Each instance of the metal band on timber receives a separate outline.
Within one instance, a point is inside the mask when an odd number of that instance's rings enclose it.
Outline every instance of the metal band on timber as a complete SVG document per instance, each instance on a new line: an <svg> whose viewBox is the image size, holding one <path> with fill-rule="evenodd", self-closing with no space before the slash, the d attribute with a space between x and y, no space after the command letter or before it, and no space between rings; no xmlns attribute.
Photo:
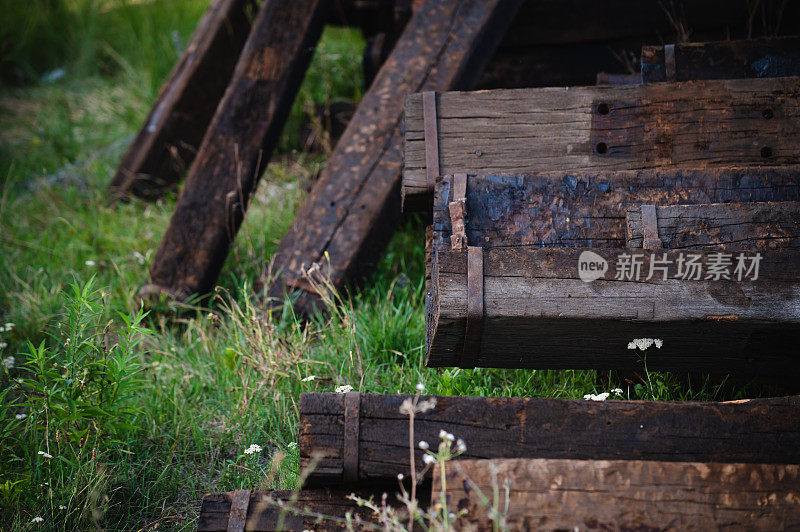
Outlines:
<svg viewBox="0 0 800 532"><path fill-rule="evenodd" d="M467 248L468 242L466 234L466 192L467 174L459 173L453 175L453 201L448 203L448 208L451 220L452 233L451 236L451 246L453 250L461 251Z"/></svg>
<svg viewBox="0 0 800 532"><path fill-rule="evenodd" d="M353 485L358 481L359 443L360 406L361 396L360 392L347 392L345 395L344 418L344 436L342 453L343 459L343 480L345 485Z"/></svg>
<svg viewBox="0 0 800 532"><path fill-rule="evenodd" d="M643 245L644 249L659 249L663 247L658 235L658 227L656 209L655 205L641 205L643 236Z"/></svg>
<svg viewBox="0 0 800 532"><path fill-rule="evenodd" d="M674 82L676 79L675 49L675 44L668 44L664 46L664 53L665 75L667 82Z"/></svg>
<svg viewBox="0 0 800 532"><path fill-rule="evenodd" d="M426 170L427 180L430 187L434 186L436 178L440 176L439 165L438 130L437 126L436 95L435 91L427 91L422 94L423 100L423 122L425 141Z"/></svg>

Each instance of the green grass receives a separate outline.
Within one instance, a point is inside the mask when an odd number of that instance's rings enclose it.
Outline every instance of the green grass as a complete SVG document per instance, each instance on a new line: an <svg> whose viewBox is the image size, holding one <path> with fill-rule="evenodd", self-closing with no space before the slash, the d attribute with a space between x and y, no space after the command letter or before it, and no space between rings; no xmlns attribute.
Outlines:
<svg viewBox="0 0 800 532"><path fill-rule="evenodd" d="M114 530L193 528L203 492L247 488L296 487L298 452L289 445L294 439L301 391L328 391L347 383L364 392L411 393L419 381L433 394L578 398L621 385L626 397L648 399L731 399L753 391L745 387L688 386L669 374L648 374L641 382L599 381L594 371L556 371L424 369L423 234L420 222L409 219L395 237L363 290L355 291L328 315L303 323L289 312L264 318L250 303L251 283L263 270L304 196L304 184L322 161L317 156L293 152L292 131L309 106L338 98L355 99L361 95L359 60L364 41L351 30L327 29L310 69L275 161L269 166L219 281L219 289L203 308L148 314L141 323L151 331L138 344L121 342L129 334L139 339L126 321L137 317L136 294L171 214L174 196L153 204L137 202L110 207L104 191L117 162L179 54L207 2L183 0L148 2L52 1L53 11L23 9L21 1L3 0L3 17L15 44L9 51L8 33L3 35L3 78L14 83L0 88L0 323L13 322L15 326L0 334L0 356L15 356L15 368L0 371L0 530L103 528ZM35 82L44 71L63 66L67 76L51 85ZM122 374L132 385L120 397L108 393ZM273 457L286 454L275 475L269 473ZM252 442L264 447L259 455L242 454ZM94 384L81 383L84 370ZM40 526L31 522L37 515L46 520Z"/></svg>

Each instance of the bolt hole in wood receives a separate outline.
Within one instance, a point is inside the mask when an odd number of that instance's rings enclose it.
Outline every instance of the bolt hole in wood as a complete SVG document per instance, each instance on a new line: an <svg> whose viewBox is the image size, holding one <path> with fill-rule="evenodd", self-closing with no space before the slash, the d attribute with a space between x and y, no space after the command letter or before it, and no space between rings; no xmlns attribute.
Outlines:
<svg viewBox="0 0 800 532"><path fill-rule="evenodd" d="M597 107L597 112L601 115L605 115L609 114L610 110L610 106L606 103L599 103Z"/></svg>
<svg viewBox="0 0 800 532"><path fill-rule="evenodd" d="M762 111L762 115L764 119L769 119L773 118L774 114L773 110L771 108L767 108Z"/></svg>
<svg viewBox="0 0 800 532"><path fill-rule="evenodd" d="M761 150L761 156L764 158L768 158L772 156L773 154L772 148L767 146L763 146Z"/></svg>
<svg viewBox="0 0 800 532"><path fill-rule="evenodd" d="M601 155L607 153L608 149L607 143L601 142L596 145L595 149L597 153ZM762 152L763 154L763 149Z"/></svg>

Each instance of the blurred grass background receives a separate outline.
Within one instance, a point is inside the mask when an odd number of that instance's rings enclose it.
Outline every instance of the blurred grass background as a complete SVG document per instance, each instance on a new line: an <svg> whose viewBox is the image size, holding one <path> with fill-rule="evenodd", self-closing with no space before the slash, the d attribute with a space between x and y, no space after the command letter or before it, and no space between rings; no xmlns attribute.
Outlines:
<svg viewBox="0 0 800 532"><path fill-rule="evenodd" d="M132 329L126 321L139 310L135 297L174 206L174 194L160 201L108 206L105 186L207 6L208 0L0 0L0 326L0 357L15 360L0 367L0 530L78 529L141 530L194 529L202 493L243 488L296 488L297 451L293 444L301 391L331 391L344 383L364 392L411 393L419 381L433 394L578 398L619 386L627 399L734 399L756 393L751 387L685 382L673 375L647 373L635 382L599 378L594 371L540 371L424 369L423 228L418 219L406 220L363 290L355 291L329 314L303 322L287 311L271 317L250 306L251 282L263 271L303 197L311 176L324 162L325 154L298 152L298 130L317 104L358 100L363 92L361 62L364 40L358 31L336 27L325 30L275 156L249 208L248 216L222 273L216 297L195 308L162 308L141 323L153 332L126 350L113 344ZM123 362L136 384L124 398L102 399L79 382L84 370L100 382L118 373ZM75 315L81 315L87 328L65 333ZM256 456L242 454L252 442L264 447ZM268 474L273 461L283 456L275 475ZM75 343L82 345L81 359L75 358Z"/></svg>

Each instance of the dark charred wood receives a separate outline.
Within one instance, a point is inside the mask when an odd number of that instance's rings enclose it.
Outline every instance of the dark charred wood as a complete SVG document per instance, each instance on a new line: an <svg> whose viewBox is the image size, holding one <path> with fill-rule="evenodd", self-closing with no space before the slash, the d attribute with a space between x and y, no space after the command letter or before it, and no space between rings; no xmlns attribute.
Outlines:
<svg viewBox="0 0 800 532"><path fill-rule="evenodd" d="M770 531L800 529L800 466L793 464L762 464L682 463L651 461L598 461L592 460L496 459L449 462L446 466L445 479L436 467L433 489L434 498L444 491L449 511L460 516L453 526L457 530L489 530L498 525L498 517L491 518L491 505L480 498L489 498L499 489L500 499L497 503L505 526L512 530L624 530L651 531L671 529L696 531L725 529Z"/></svg>
<svg viewBox="0 0 800 532"><path fill-rule="evenodd" d="M215 0L201 20L183 55L164 85L143 126L122 160L110 184L112 200L124 199L132 195L147 199L159 198L167 188L175 187L193 160L209 124L231 78L238 56L244 45L250 29L250 13L256 3L252 0Z"/></svg>
<svg viewBox="0 0 800 532"><path fill-rule="evenodd" d="M623 247L627 246L625 221L628 207L644 204L685 205L711 203L800 201L800 166L756 167L693 169L655 169L622 171L542 172L533 174L468 176L466 200L466 233L469 244L488 248L521 245L548 247ZM436 243L449 248L452 229L448 204L453 201L452 176L445 176L437 181L433 209L433 227Z"/></svg>
<svg viewBox="0 0 800 532"><path fill-rule="evenodd" d="M558 458L608 460L652 460L690 462L699 461L800 464L800 403L796 397L761 399L732 403L690 402L597 401L523 398L435 397L437 405L430 411L416 415L413 442L409 442L409 417L399 411L401 404L412 396L398 395L361 394L359 411L358 482L395 482L397 474L410 475L409 443L414 447L416 469L423 470L422 454L417 442L426 440L433 449L438 443L440 429L466 441L466 452L457 459L494 458ZM303 394L300 401L299 444L301 468L319 458L309 482L328 486L341 483L343 470L344 394Z"/></svg>
<svg viewBox="0 0 800 532"><path fill-rule="evenodd" d="M404 96L417 91L468 88L474 83L519 5L520 0L510 0L439 2L431 0L423 3L407 25L402 36L366 94L320 177L279 246L274 258L273 271L265 274L259 285L270 284L269 295L275 301L283 301L284 295L296 289L301 290L294 307L301 313L308 314L319 308L319 297L302 276L303 269L319 262L335 288L342 289L347 279L357 283L371 268L388 242L400 217L399 190L401 166L401 126Z"/></svg>
<svg viewBox="0 0 800 532"><path fill-rule="evenodd" d="M166 293L178 298L205 292L212 288L243 218L250 196L270 158L323 27L328 2L320 0L271 0L263 3L226 93L205 136L198 155L190 170L169 225L150 270L151 284L143 288L141 294Z"/></svg>
<svg viewBox="0 0 800 532"><path fill-rule="evenodd" d="M641 67L642 80L646 83L655 82L745 78L768 78L796 76L800 75L800 37L774 37L746 40L733 40L699 43L680 43L674 45L671 66L665 63L664 46L646 46L642 48Z"/></svg>

